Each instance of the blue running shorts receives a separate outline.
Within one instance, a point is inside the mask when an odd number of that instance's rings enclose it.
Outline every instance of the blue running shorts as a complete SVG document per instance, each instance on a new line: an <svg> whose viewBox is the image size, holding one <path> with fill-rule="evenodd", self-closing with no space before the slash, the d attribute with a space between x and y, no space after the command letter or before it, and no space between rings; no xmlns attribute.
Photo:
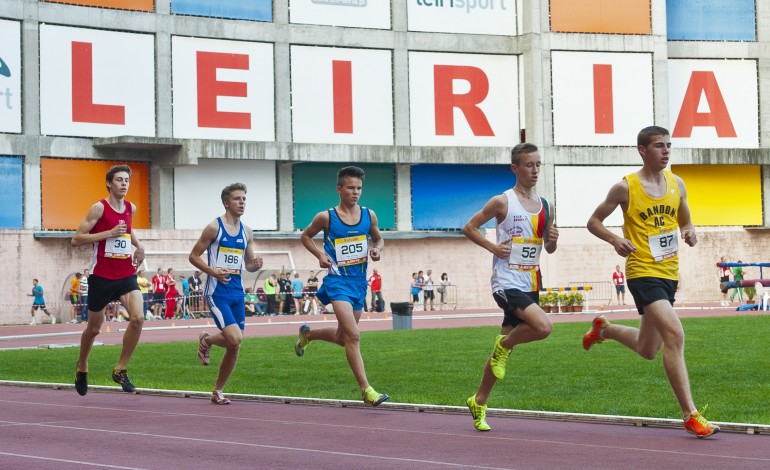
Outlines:
<svg viewBox="0 0 770 470"><path fill-rule="evenodd" d="M317 298L325 305L331 303L331 301L345 301L351 304L354 311L361 311L363 308L368 288L368 284L365 278L353 278L335 275L328 275L324 277L321 286L317 292Z"/></svg>
<svg viewBox="0 0 770 470"><path fill-rule="evenodd" d="M230 297L208 296L207 301L213 317L218 328L221 330L230 325L237 324L242 331L245 329L245 300L244 296L236 297Z"/></svg>

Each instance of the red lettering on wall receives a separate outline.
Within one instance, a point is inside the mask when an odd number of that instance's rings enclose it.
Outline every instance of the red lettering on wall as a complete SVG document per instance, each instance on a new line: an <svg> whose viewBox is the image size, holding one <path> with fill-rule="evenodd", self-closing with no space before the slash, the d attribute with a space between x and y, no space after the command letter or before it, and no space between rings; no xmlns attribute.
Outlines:
<svg viewBox="0 0 770 470"><path fill-rule="evenodd" d="M247 97L247 83L237 82L218 81L216 77L217 69L230 69L247 70L249 66L249 56L241 54L221 53L197 51L197 88L198 110L198 126L212 128L251 129L251 114L247 113L218 111L217 100L218 96Z"/></svg>
<svg viewBox="0 0 770 470"><path fill-rule="evenodd" d="M454 135L454 109L457 108L462 112L475 136L494 136L494 133L484 113L478 106L488 96L489 84L488 78L484 71L476 67L466 66L434 65L434 75L435 123L436 135ZM468 82L470 89L466 94L455 94L453 88L453 80L464 80Z"/></svg>
<svg viewBox="0 0 770 470"><path fill-rule="evenodd" d="M594 101L595 134L614 134L614 129L613 93L612 74L612 64L593 64Z"/></svg>
<svg viewBox="0 0 770 470"><path fill-rule="evenodd" d="M672 136L675 137L690 138L694 127L714 127L719 138L737 137L736 133L727 108L713 71L693 71L683 101ZM705 96L710 110L707 114L698 112L701 95Z"/></svg>
<svg viewBox="0 0 770 470"><path fill-rule="evenodd" d="M333 97L334 119L334 133L340 133L353 134L353 129L352 87L352 63L349 61L341 61L335 60L332 62L333 74Z"/></svg>
<svg viewBox="0 0 770 470"><path fill-rule="evenodd" d="M73 41L71 45L72 49L72 122L78 122L125 125L125 107L116 105L94 104L93 99L93 68L92 43L79 42Z"/></svg>

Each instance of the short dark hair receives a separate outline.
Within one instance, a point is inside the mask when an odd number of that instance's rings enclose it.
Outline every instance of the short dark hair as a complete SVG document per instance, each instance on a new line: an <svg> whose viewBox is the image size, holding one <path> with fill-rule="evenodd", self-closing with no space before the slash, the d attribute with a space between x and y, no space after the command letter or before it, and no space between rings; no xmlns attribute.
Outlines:
<svg viewBox="0 0 770 470"><path fill-rule="evenodd" d="M338 171L337 178L337 186L341 186L343 183L345 177L352 177L360 179L363 182L365 178L365 174L364 170L358 167L354 166L349 166L343 168Z"/></svg>
<svg viewBox="0 0 770 470"><path fill-rule="evenodd" d="M131 168L127 165L121 164L119 165L115 165L110 168L106 174L106 182L110 184L113 180L115 174L119 172L124 172L128 173L129 177L131 176Z"/></svg>
<svg viewBox="0 0 770 470"><path fill-rule="evenodd" d="M34 278L33 281L35 282L39 282L37 278Z"/></svg>
<svg viewBox="0 0 770 470"><path fill-rule="evenodd" d="M221 199L223 204L229 197L232 192L240 190L246 193L247 191L246 185L242 183L234 183L227 186L222 190Z"/></svg>
<svg viewBox="0 0 770 470"><path fill-rule="evenodd" d="M511 164L515 165L519 165L521 154L527 154L532 153L538 151L538 147L533 144L524 142L517 145L511 150Z"/></svg>
<svg viewBox="0 0 770 470"><path fill-rule="evenodd" d="M645 147L650 144L653 136L669 136L670 134L668 130L662 127L658 126L648 126L640 131L637 138L637 146L643 146Z"/></svg>

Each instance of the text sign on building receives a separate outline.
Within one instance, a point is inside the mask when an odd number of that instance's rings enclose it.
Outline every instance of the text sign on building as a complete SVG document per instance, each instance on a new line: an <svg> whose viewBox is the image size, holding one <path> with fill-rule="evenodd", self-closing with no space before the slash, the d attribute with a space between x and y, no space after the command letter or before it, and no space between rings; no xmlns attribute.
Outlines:
<svg viewBox="0 0 770 470"><path fill-rule="evenodd" d="M499 35L517 35L516 0L407 0L408 30L415 31Z"/></svg>
<svg viewBox="0 0 770 470"><path fill-rule="evenodd" d="M275 137L274 101L273 44L194 38L175 36L172 40L173 99L173 127L174 137L230 140L273 141Z"/></svg>
<svg viewBox="0 0 770 470"><path fill-rule="evenodd" d="M623 146L634 145L639 130L653 123L652 57L648 53L612 53L551 51L554 140L555 145L619 145Z"/></svg>
<svg viewBox="0 0 770 470"><path fill-rule="evenodd" d="M671 122L672 142L675 146L697 148L755 148L759 147L757 65L755 60L705 60L671 59L668 63L669 91L669 110Z"/></svg>
<svg viewBox="0 0 770 470"><path fill-rule="evenodd" d="M22 85L21 76L22 72L20 32L20 22L0 20L0 132L11 133L20 133L22 129L21 107Z"/></svg>
<svg viewBox="0 0 770 470"><path fill-rule="evenodd" d="M290 22L295 23L383 29L391 29L391 6L389 0L290 0Z"/></svg>
<svg viewBox="0 0 770 470"><path fill-rule="evenodd" d="M332 143L386 145L393 145L392 51L361 49L331 48L304 46L291 46L292 125L294 142L311 143Z"/></svg>
<svg viewBox="0 0 770 470"><path fill-rule="evenodd" d="M519 142L517 56L409 52L410 113L412 145L424 146L512 146Z"/></svg>
<svg viewBox="0 0 770 470"><path fill-rule="evenodd" d="M154 39L152 35L56 26L43 24L40 28L40 95L41 133L47 135L95 137L105 137L125 135L142 136L155 136L155 90Z"/></svg>

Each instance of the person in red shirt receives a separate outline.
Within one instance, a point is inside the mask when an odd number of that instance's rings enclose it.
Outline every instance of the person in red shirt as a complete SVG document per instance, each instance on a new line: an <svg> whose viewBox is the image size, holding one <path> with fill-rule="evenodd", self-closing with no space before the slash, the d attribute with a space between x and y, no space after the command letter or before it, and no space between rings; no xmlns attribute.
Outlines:
<svg viewBox="0 0 770 470"><path fill-rule="evenodd" d="M612 275L612 279L615 286L618 303L620 305L625 305L625 301L624 297L625 295L625 276L621 269L619 265L616 265L616 269Z"/></svg>
<svg viewBox="0 0 770 470"><path fill-rule="evenodd" d="M167 286L166 283L166 277L162 268L158 268L156 275L152 277L153 300L152 311L154 319L159 319L164 315L162 315L165 303Z"/></svg>
<svg viewBox="0 0 770 470"><path fill-rule="evenodd" d="M176 281L174 277L174 270L170 267L167 272L167 276L165 278L165 283L167 288L166 295L166 307L164 319L173 319L175 316L178 293L176 287Z"/></svg>
<svg viewBox="0 0 770 470"><path fill-rule="evenodd" d="M117 165L110 168L106 174L106 186L109 196L93 204L76 231L71 241L73 247L93 245L92 273L88 280L88 323L82 334L78 361L76 368L75 389L81 397L87 393L88 358L95 339L100 332L105 316L105 309L109 303L119 301L126 307L130 322L124 334L121 353L112 375L113 381L119 384L125 392L134 392L136 388L127 376L127 365L139 341L144 321L143 301L136 277L136 268L144 261L144 248L132 230L132 221L137 209L135 205L125 199L129 186L131 171L128 165Z"/></svg>
<svg viewBox="0 0 770 470"><path fill-rule="evenodd" d="M384 301L383 296L381 290L382 282L381 277L378 272L375 267L371 276L369 277L368 282L370 286L371 292L371 312L382 312L384 309Z"/></svg>

